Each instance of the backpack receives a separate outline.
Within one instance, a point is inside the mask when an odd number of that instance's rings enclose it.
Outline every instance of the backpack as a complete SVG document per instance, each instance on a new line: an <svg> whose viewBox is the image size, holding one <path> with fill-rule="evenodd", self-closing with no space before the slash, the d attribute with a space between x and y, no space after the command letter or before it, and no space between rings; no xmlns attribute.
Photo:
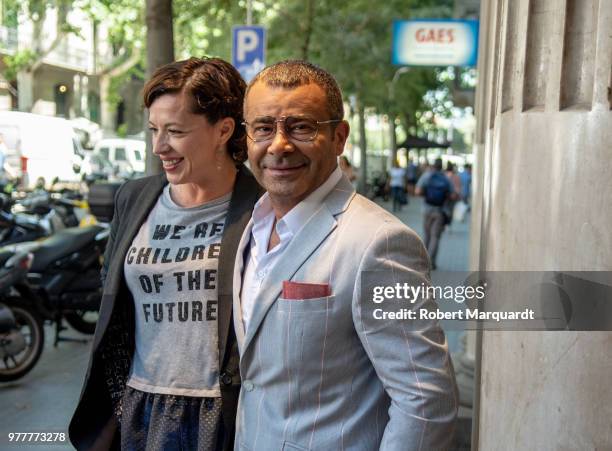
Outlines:
<svg viewBox="0 0 612 451"><path fill-rule="evenodd" d="M446 200L451 190L450 187L450 182L444 174L440 172L434 172L430 177L425 188L425 202L430 205L437 206L442 206Z"/></svg>

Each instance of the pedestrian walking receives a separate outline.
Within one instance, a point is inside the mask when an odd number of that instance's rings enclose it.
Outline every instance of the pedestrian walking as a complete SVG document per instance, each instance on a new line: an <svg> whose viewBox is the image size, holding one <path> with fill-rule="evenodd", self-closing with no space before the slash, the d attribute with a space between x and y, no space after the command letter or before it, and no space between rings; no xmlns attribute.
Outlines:
<svg viewBox="0 0 612 451"><path fill-rule="evenodd" d="M407 204L408 202L406 191L406 170L400 166L397 160L393 162L393 167L389 170L390 180L390 186L392 195L393 207L393 212L401 211L402 206Z"/></svg>
<svg viewBox="0 0 612 451"><path fill-rule="evenodd" d="M471 192L472 174L472 167L470 164L466 164L463 171L459 173L460 180L461 180L461 198L469 207L470 203Z"/></svg>
<svg viewBox="0 0 612 451"><path fill-rule="evenodd" d="M459 176L456 171L456 166L452 163L448 161L447 168L445 174L451 183L453 188L454 193L457 195L447 198L443 207L444 212L447 217L446 220L447 222L446 224L450 229L453 219L455 207L459 198L458 196L462 191L462 185L461 180Z"/></svg>
<svg viewBox="0 0 612 451"><path fill-rule="evenodd" d="M357 177L350 162L346 156L343 155L338 158L338 164L341 170L355 188L357 187Z"/></svg>
<svg viewBox="0 0 612 451"><path fill-rule="evenodd" d="M419 168L415 162L411 159L409 159L408 165L406 169L407 189L408 195L414 195L415 186L418 180L418 174Z"/></svg>
<svg viewBox="0 0 612 451"><path fill-rule="evenodd" d="M433 170L423 174L417 183L415 194L424 196L425 200L424 221L424 241L431 260L433 270L437 269L436 260L440 239L446 225L450 219L445 211L444 206L447 201L456 199L456 194L453 185L442 171L442 160L438 157L433 166Z"/></svg>

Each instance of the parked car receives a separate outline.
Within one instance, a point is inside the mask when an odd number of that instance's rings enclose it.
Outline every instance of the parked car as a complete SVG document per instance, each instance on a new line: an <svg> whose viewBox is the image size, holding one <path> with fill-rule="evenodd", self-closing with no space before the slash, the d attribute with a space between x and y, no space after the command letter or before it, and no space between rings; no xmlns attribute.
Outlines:
<svg viewBox="0 0 612 451"><path fill-rule="evenodd" d="M41 176L47 183L56 178L62 182L78 182L81 178L80 173L83 151L79 141L70 123L65 119L21 112L7 111L0 111L0 133L7 148L6 163L11 169L10 173L21 179L24 187L34 187Z"/></svg>
<svg viewBox="0 0 612 451"><path fill-rule="evenodd" d="M97 142L94 149L94 154L99 155L112 164L118 174L123 175L144 174L145 170L145 153L146 145L144 140L132 139L112 138L114 139L103 139Z"/></svg>
<svg viewBox="0 0 612 451"><path fill-rule="evenodd" d="M85 151L85 153L82 165L82 173L85 180L89 182L93 182L97 180L107 180L114 177L115 170L113 166L101 153L96 154L92 151Z"/></svg>

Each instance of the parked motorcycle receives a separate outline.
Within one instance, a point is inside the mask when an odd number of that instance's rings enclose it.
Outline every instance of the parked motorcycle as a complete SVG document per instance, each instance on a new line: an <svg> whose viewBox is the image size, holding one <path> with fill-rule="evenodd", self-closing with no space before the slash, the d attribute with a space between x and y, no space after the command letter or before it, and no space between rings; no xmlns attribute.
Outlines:
<svg viewBox="0 0 612 451"><path fill-rule="evenodd" d="M64 330L63 318L76 330L85 334L94 334L101 297L101 287L100 276L101 262L109 233L108 226L94 225L86 227L76 227L64 229L42 241L31 243L21 243L15 246L20 250L32 253L33 262L27 277L27 283L21 283L14 286L22 303L33 309L46 320L53 320L56 326L55 345L62 340L69 340L60 336L60 332Z"/></svg>
<svg viewBox="0 0 612 451"><path fill-rule="evenodd" d="M93 222L87 208L87 203L70 193L60 193L38 192L21 199L13 199L9 196L0 193L0 245L4 245L35 240L49 236L58 231L67 227L74 227L83 224L89 224Z"/></svg>
<svg viewBox="0 0 612 451"><path fill-rule="evenodd" d="M31 255L25 252L17 253L11 251L1 250L0 255L0 361L0 382L13 381L23 376L33 368L39 359L44 347L44 335L43 320L36 310L30 308L22 303L20 298L14 296L13 288L16 284L24 283L32 260Z"/></svg>
<svg viewBox="0 0 612 451"><path fill-rule="evenodd" d="M14 203L10 197L4 194L0 194L0 244L5 245L27 241L32 241L50 235L53 229L58 223L54 220L55 212L50 212L43 218L34 215L18 214L13 213L11 208ZM61 227L61 220L59 224Z"/></svg>

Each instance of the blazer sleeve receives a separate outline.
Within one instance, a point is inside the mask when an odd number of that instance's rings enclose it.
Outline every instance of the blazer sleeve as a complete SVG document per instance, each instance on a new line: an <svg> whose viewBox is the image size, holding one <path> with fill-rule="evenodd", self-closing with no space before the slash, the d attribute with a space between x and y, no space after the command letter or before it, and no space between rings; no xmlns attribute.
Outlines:
<svg viewBox="0 0 612 451"><path fill-rule="evenodd" d="M113 216L110 227L110 231L104 254L103 263L100 273L101 285L104 286L110 263L114 252L114 248L123 212L123 202L121 197L121 193L126 185L124 182L119 188L115 194L114 203L114 209Z"/></svg>
<svg viewBox="0 0 612 451"><path fill-rule="evenodd" d="M417 235L406 227L387 221L374 235L361 261L352 304L353 319L356 330L369 358L391 401L388 413L389 418L379 449L387 451L430 450L443 450L448 448L453 437L457 411L457 393L453 370L444 333L435 320L427 322L406 320L374 319L374 309L385 311L396 311L401 307L415 310L435 307L435 301L421 298L413 302L373 303L371 292L375 285L388 286L398 282L426 286L430 285L428 273L429 261L425 248Z"/></svg>

